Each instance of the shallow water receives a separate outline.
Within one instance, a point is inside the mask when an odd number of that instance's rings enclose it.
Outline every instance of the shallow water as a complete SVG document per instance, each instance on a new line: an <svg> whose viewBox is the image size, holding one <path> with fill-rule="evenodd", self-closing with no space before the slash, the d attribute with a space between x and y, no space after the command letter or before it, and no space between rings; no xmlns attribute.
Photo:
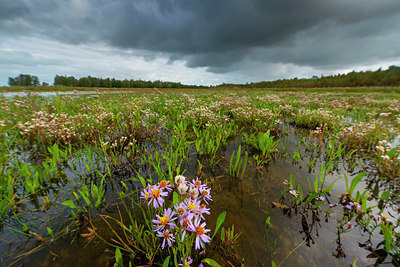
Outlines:
<svg viewBox="0 0 400 267"><path fill-rule="evenodd" d="M307 137L308 132L296 130L290 126L284 125L282 131L288 134L281 139L282 146L279 154L259 172L253 164L248 164L243 179L239 180L226 175L231 154L242 144L238 138L233 140L224 148L219 149L226 161L221 161L218 167L212 170L205 168L201 179L214 179L211 193L214 200L210 206L212 214L207 218L207 225L213 229L218 214L227 210L227 216L224 225L225 229L234 225L236 233L241 233L236 244L236 256L222 258L220 253L208 248L207 256L213 258L224 266L229 266L228 260L236 267L244 258L246 266L271 266L271 259L286 266L319 266L323 265L338 266L350 264L353 258L357 259L357 265L373 265L377 259L366 257L371 253L359 245L368 241L368 236L356 227L351 232L342 234L338 241L337 228L337 221L343 214L343 207L339 205L333 209L333 213L326 219L324 212L313 218L293 212L289 213L277 207L273 208L271 202L279 202L284 181L292 174L296 183L301 185L303 189L308 188L306 176L313 182L316 173L308 171L307 164L311 158L316 158L315 170L318 170L322 160L298 144L303 137ZM68 234L53 242L48 238L39 244L35 238L29 238L9 228L20 229L18 222L12 221L6 223L0 235L6 242L0 242L0 254L4 265L16 262L16 266L64 266L68 265L89 266L105 265L112 254L106 251L114 249L97 238L89 243L78 233L86 233L86 229ZM26 216L30 221L31 229L42 236L46 236L46 227L50 224L52 228L63 229L69 222L69 209L59 204L72 195L68 190L73 190L72 180L81 181L80 174L85 175L86 171L82 163L77 161L75 170L71 167L64 168L67 178L63 183L55 186L51 195L55 205L49 209L42 211L33 209L34 205L27 203ZM110 185L106 192L107 206L101 213L118 217L115 203L119 202L116 193ZM188 161L183 165L187 171L186 175L190 180L195 178L197 155L191 148ZM340 196L345 190L345 179L340 179L334 187L328 199L332 203L337 203ZM99 233L106 235L111 234L107 225L94 212L92 216ZM340 171L329 175L327 179L328 184L343 174L343 170L350 177L354 177L360 170L350 173L344 170L344 165L340 165ZM294 164L292 160L293 151L299 151L303 159ZM369 186L367 178L364 183L360 183L356 190L362 190ZM271 227L267 233L264 221L271 216ZM29 251L33 253L20 258L18 256ZM309 229L310 235L303 231L306 224ZM388 183L382 183L377 186L384 188ZM372 237L371 242L376 245L377 240ZM35 200L41 204L44 199ZM327 202L321 209L326 210ZM135 185L128 183L131 189ZM89 177L85 183L90 184ZM36 247L41 249L32 252ZM345 255L337 252L343 251Z"/></svg>
<svg viewBox="0 0 400 267"><path fill-rule="evenodd" d="M19 97L35 96L48 97L54 97L62 95L89 95L101 93L102 94L126 94L131 92L127 91L129 92L113 91L61 91L36 91L38 92L30 91L23 91L21 92L0 92L0 97L10 98Z"/></svg>

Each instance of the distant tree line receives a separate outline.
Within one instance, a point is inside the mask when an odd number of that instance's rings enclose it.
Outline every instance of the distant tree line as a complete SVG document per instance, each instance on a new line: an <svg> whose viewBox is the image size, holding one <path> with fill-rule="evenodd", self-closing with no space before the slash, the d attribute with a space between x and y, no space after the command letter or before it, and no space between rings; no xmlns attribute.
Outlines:
<svg viewBox="0 0 400 267"><path fill-rule="evenodd" d="M10 77L8 79L8 84L11 86L40 86L40 82L38 77L27 74L20 74L20 75L14 78Z"/></svg>
<svg viewBox="0 0 400 267"><path fill-rule="evenodd" d="M253 83L241 84L232 84L226 83L216 86L217 87L278 88L312 88L335 87L351 87L374 86L400 86L400 67L396 66L391 66L386 70L379 69L375 71L355 72L355 71L345 74L334 75L299 79L298 78L288 79L283 79L272 81L265 81ZM74 87L133 88L208 88L207 86L187 85L177 82L162 81L158 80L154 81L132 80L118 80L114 78L100 78L88 76L84 77L78 79L72 76L64 76L56 75L54 79L54 85ZM9 77L9 86L40 86L39 77L27 74L21 74L17 77L13 78ZM42 86L47 86L47 83L43 83Z"/></svg>
<svg viewBox="0 0 400 267"><path fill-rule="evenodd" d="M355 72L355 71L345 74L334 75L309 78L310 79L300 79L296 78L292 79L283 79L272 81L267 81L243 84L222 84L217 87L242 87L265 88L310 88L333 87L351 87L374 86L400 86L400 67L395 66L391 66L386 70L382 70L381 68L375 71Z"/></svg>
<svg viewBox="0 0 400 267"><path fill-rule="evenodd" d="M72 76L62 76L56 75L54 79L54 85L59 85L73 87L92 87L115 88L171 88L207 88L206 86L188 85L182 84L179 82L172 82L156 80L157 81L129 80L118 80L114 78L100 78L88 76L77 79Z"/></svg>

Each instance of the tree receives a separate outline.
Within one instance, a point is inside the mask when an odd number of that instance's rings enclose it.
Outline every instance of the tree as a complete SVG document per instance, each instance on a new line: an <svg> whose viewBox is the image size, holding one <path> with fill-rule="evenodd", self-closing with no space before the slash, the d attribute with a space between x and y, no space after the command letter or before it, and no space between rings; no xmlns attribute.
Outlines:
<svg viewBox="0 0 400 267"><path fill-rule="evenodd" d="M8 84L11 86L40 86L40 82L38 77L28 74L20 74L20 75L14 78L10 77L9 78Z"/></svg>

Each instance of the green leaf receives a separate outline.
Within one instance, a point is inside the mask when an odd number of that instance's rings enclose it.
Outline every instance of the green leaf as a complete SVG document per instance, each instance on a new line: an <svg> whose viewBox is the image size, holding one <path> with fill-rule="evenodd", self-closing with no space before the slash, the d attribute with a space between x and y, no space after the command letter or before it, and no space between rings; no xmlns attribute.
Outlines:
<svg viewBox="0 0 400 267"><path fill-rule="evenodd" d="M222 224L225 220L226 216L226 211L223 212L218 216L216 224L216 227L213 235L212 238L213 239L218 230Z"/></svg>
<svg viewBox="0 0 400 267"><path fill-rule="evenodd" d="M86 190L80 191L82 190L78 190L85 202L88 207L91 207L91 202L87 195L87 194Z"/></svg>
<svg viewBox="0 0 400 267"><path fill-rule="evenodd" d="M354 190L355 189L357 185L366 174L366 172L363 172L359 174L354 178L352 179L350 187L348 193L351 195Z"/></svg>
<svg viewBox="0 0 400 267"><path fill-rule="evenodd" d="M341 177L338 178L331 183L328 187L328 188L324 190L325 192L329 193L332 189L337 180L341 179L339 178Z"/></svg>
<svg viewBox="0 0 400 267"><path fill-rule="evenodd" d="M165 260L163 264L163 267L168 267L169 266L169 262L170 256L168 256Z"/></svg>
<svg viewBox="0 0 400 267"><path fill-rule="evenodd" d="M367 205L366 207L367 201L367 196L365 195L363 195L362 202L362 211L365 213L367 210Z"/></svg>
<svg viewBox="0 0 400 267"><path fill-rule="evenodd" d="M290 176L289 181L292 188L295 188L294 179L292 174L290 174Z"/></svg>
<svg viewBox="0 0 400 267"><path fill-rule="evenodd" d="M381 199L384 200L388 200L390 196L390 190L383 192L381 196Z"/></svg>
<svg viewBox="0 0 400 267"><path fill-rule="evenodd" d="M299 198L300 201L303 201L303 193L302 189L300 185L298 185L297 190L298 190Z"/></svg>
<svg viewBox="0 0 400 267"><path fill-rule="evenodd" d="M28 231L28 227L26 223L23 223L22 226L22 232L23 232L27 233Z"/></svg>
<svg viewBox="0 0 400 267"><path fill-rule="evenodd" d="M270 221L270 218L271 220L270 216L265 220L265 226L267 233L269 230L271 224Z"/></svg>
<svg viewBox="0 0 400 267"><path fill-rule="evenodd" d="M312 200L316 198L316 197L320 196L320 193L314 193L310 195L309 195L306 200L305 205L306 207L311 201Z"/></svg>
<svg viewBox="0 0 400 267"><path fill-rule="evenodd" d="M65 201L61 204L71 208L76 208L78 207L74 204L73 200L70 199L70 200Z"/></svg>
<svg viewBox="0 0 400 267"><path fill-rule="evenodd" d="M144 178L139 175L138 176L138 177L141 183L144 188L146 187L146 183L144 179Z"/></svg>
<svg viewBox="0 0 400 267"><path fill-rule="evenodd" d="M315 177L314 184L314 192L318 192L319 186L319 182L318 177Z"/></svg>
<svg viewBox="0 0 400 267"><path fill-rule="evenodd" d="M272 267L276 267L277 266L275 262L275 260L274 262L272 259L271 264Z"/></svg>
<svg viewBox="0 0 400 267"><path fill-rule="evenodd" d="M51 238L54 238L54 233L50 227L47 227L47 229L48 233Z"/></svg>
<svg viewBox="0 0 400 267"><path fill-rule="evenodd" d="M394 157L397 150L397 147L393 148L386 154L388 155L390 159L394 159L392 158Z"/></svg>
<svg viewBox="0 0 400 267"><path fill-rule="evenodd" d="M116 250L115 255L116 262L114 263L114 267L123 267L123 260L122 255L119 248L117 246Z"/></svg>
<svg viewBox="0 0 400 267"><path fill-rule="evenodd" d="M214 260L210 258L206 258L204 259L200 262L205 263L206 263L212 267L221 267L221 265L220 265Z"/></svg>
<svg viewBox="0 0 400 267"><path fill-rule="evenodd" d="M179 203L179 196L177 192L175 190L173 193L173 203L171 204L175 205Z"/></svg>

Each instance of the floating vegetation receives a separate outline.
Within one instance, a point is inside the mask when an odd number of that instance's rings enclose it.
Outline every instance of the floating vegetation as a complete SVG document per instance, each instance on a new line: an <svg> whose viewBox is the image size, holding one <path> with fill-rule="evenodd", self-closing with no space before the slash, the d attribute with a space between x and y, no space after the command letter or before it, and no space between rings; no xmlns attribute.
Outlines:
<svg viewBox="0 0 400 267"><path fill-rule="evenodd" d="M0 252L2 265L78 265L152 266L258 266L266 262L272 265L347 264L371 265L385 263L400 265L400 233L399 229L400 197L400 151L399 146L400 126L399 93L386 90L366 93L342 90L324 92L304 90L282 91L201 90L195 91L163 90L109 94L97 91L92 94L75 94L44 97L34 94L11 98L0 97Z"/></svg>

